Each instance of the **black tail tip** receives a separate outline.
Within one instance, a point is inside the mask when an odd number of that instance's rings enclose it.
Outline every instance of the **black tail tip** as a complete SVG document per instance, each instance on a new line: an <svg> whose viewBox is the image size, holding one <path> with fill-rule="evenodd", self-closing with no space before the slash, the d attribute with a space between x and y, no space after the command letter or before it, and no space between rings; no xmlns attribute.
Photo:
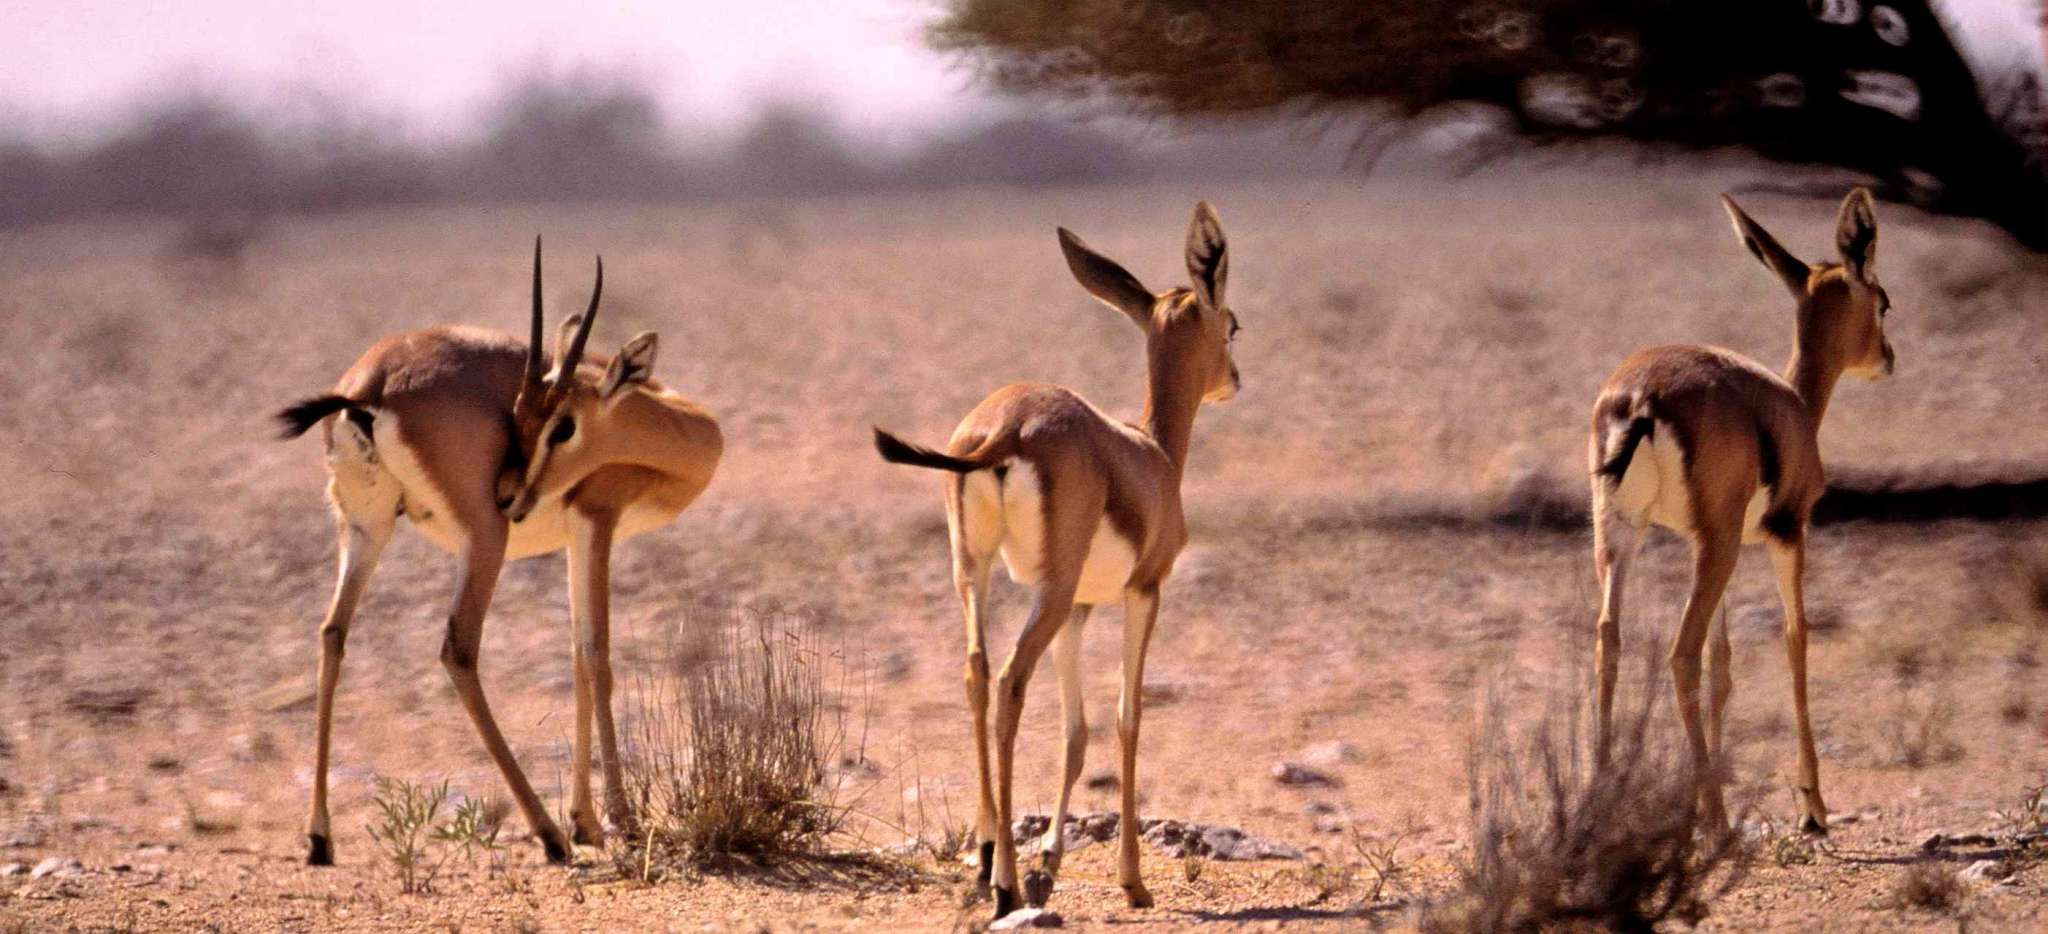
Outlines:
<svg viewBox="0 0 2048 934"><path fill-rule="evenodd" d="M337 412L346 410L356 406L353 401L341 396L331 394L307 398L283 409L275 414L279 429L278 437L282 440L288 440L302 435L321 420Z"/></svg>

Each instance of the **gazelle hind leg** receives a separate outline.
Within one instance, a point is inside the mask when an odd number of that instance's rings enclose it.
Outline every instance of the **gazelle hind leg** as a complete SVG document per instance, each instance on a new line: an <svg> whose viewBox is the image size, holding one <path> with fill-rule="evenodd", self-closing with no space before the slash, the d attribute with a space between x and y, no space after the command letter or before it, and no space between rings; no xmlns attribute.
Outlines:
<svg viewBox="0 0 2048 934"><path fill-rule="evenodd" d="M987 601L994 556L1001 538L1000 510L988 511L975 504L975 515L967 514L966 485L971 482L992 482L992 478L962 477L947 488L949 534L953 560L953 578L964 620L967 648L964 669L964 685L971 721L975 752L977 786L975 836L978 846L978 887L986 890L993 870L996 833L988 719L990 696L990 670L987 653Z"/></svg>
<svg viewBox="0 0 2048 934"><path fill-rule="evenodd" d="M1084 705L1081 660L1083 634L1091 606L1076 605L1068 622L1053 639L1052 657L1057 677L1063 718L1062 781L1050 825L1041 843L1041 870L1028 874L1025 880L1025 900L1028 905L1042 906L1050 897L1064 852L1065 826L1068 816L1072 789L1083 771L1088 737Z"/></svg>
<svg viewBox="0 0 2048 934"><path fill-rule="evenodd" d="M1799 746L1799 782L1804 812L1801 827L1804 832L1823 835L1827 833L1827 809L1820 790L1816 749L1810 720L1807 691L1807 622L1803 605L1804 534L1789 540L1769 539L1769 546L1784 611L1784 637L1792 685Z"/></svg>
<svg viewBox="0 0 2048 934"><path fill-rule="evenodd" d="M1727 760L1723 757L1725 726L1733 685L1731 665L1732 655L1728 632L1728 608L1724 600L1714 620L1706 649L1706 674L1708 685L1708 703L1706 711L1706 728L1710 755L1725 767Z"/></svg>
<svg viewBox="0 0 2048 934"><path fill-rule="evenodd" d="M1596 476L1593 483L1594 552L1596 573L1601 591L1601 608L1596 630L1595 661L1597 684L1596 762L1607 762L1611 738L1613 697L1616 689L1620 652L1620 620L1627 570L1639 552L1647 533L1647 527L1637 528L1621 517L1614 507L1611 482Z"/></svg>
<svg viewBox="0 0 2048 934"><path fill-rule="evenodd" d="M1154 900L1143 882L1140 867L1137 803L1137 756L1142 710L1143 673L1150 638L1157 619L1159 596L1157 587L1127 592L1122 665L1122 679L1117 724L1120 756L1119 883L1125 892L1128 905L1133 908L1150 908Z"/></svg>
<svg viewBox="0 0 2048 934"><path fill-rule="evenodd" d="M317 680L316 741L312 796L307 827L308 865L333 865L332 835L327 800L334 700L350 622L382 553L395 530L397 501L393 482L388 507L367 509L357 516L337 515L339 547L337 583L329 609L320 627L321 654Z"/></svg>
<svg viewBox="0 0 2048 934"><path fill-rule="evenodd" d="M1694 545L1695 559L1693 589L1684 610L1680 630L1672 645L1669 660L1678 707L1690 747L1702 819L1707 826L1717 832L1726 828L1726 815L1722 797L1720 763L1711 756L1703 727L1700 694L1702 653L1712 620L1739 557L1740 533L1706 528L1697 533Z"/></svg>
<svg viewBox="0 0 2048 934"><path fill-rule="evenodd" d="M1019 889L1013 819L1015 746L1025 695L1032 672L1055 635L1067 623L1073 610L1073 599L1078 580L1078 568L1050 569L1013 653L996 679L995 757L996 761L995 865L990 879L995 898L995 918L1000 918L1016 909Z"/></svg>

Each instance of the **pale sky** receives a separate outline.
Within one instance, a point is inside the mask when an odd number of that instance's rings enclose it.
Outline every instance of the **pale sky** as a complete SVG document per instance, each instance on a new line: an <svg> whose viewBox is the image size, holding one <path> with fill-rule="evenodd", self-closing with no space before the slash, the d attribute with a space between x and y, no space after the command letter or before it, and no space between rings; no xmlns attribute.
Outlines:
<svg viewBox="0 0 2048 934"><path fill-rule="evenodd" d="M854 129L928 126L973 106L966 74L919 44L919 30L934 14L934 0L745 0L741 2L465 0L5 0L0 3L0 114L39 130L56 129L86 116L111 116L155 87L193 85L273 104L308 94L328 94L402 116L431 131L470 116L504 77L536 63L561 70L586 67L638 76L662 94L669 114L725 124L770 96L795 99L825 109Z"/></svg>

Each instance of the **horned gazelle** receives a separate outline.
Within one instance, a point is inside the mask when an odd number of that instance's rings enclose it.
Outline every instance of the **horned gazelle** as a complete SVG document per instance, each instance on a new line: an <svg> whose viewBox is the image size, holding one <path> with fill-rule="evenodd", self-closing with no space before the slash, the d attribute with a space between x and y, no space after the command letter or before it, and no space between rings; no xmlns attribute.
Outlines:
<svg viewBox="0 0 2048 934"><path fill-rule="evenodd" d="M459 584L440 656L458 695L551 863L567 862L570 849L520 769L494 720L479 680L478 655L483 619L504 560L566 549L573 627L573 669L576 716L571 817L577 843L600 844L604 833L591 796L591 729L594 719L605 773L607 810L616 825L628 820L610 701L608 566L612 542L667 524L708 486L722 452L722 437L713 416L650 378L657 335L643 331L603 367L582 361L602 290L602 260L588 310L561 326L551 372L543 359L540 248L536 240L530 340L468 327L441 327L386 336L345 372L332 393L308 399L278 413L289 438L330 417L322 434L340 540L339 579L321 633L313 794L307 832L310 864L332 864L327 785L333 703L348 626L370 576L401 515L460 561Z"/></svg>
<svg viewBox="0 0 2048 934"><path fill-rule="evenodd" d="M1692 541L1694 582L1668 662L1698 781L1702 817L1718 829L1726 820L1720 787L1722 730L1732 682L1725 616L1708 631L1743 544L1765 542L1776 570L1797 724L1804 831L1826 833L1826 818L1808 709L1806 677L1807 626L1802 591L1805 534L1811 511L1826 486L1816 435L1835 384L1844 373L1878 379L1893 372L1895 356L1883 330L1890 300L1873 272L1877 231L1871 196L1859 187L1841 205L1837 228L1840 263L1809 265L1793 256L1727 197L1722 198L1742 244L1782 281L1796 301L1795 347L1783 378L1746 357L1718 348L1689 345L1652 347L1633 354L1606 380L1593 407L1590 443L1595 563L1602 591L1596 650L1599 758L1606 759L1618 659L1620 603L1625 573L1650 523L1672 528ZM1706 647L1711 691L1703 730L1699 694L1702 649Z"/></svg>
<svg viewBox="0 0 2048 934"><path fill-rule="evenodd" d="M1219 220L1207 203L1197 203L1185 247L1192 286L1154 294L1118 264L1092 251L1063 227L1058 235L1069 269L1091 295L1129 317L1147 337L1148 387L1140 425L1118 422L1065 388L1026 382L1003 387L986 398L955 429L944 455L876 430L877 447L888 461L951 471L945 490L954 576L967 630L966 688L977 751L979 791L977 813L981 882L993 885L996 917L1015 909L1018 884L1012 825L1013 749L1027 683L1043 652L1052 646L1065 721L1061 785L1052 824L1042 843L1042 868L1027 879L1027 898L1036 905L1048 898L1063 850L1063 831L1072 787L1081 773L1087 738L1079 669L1082 628L1094 605L1121 601L1125 615L1118 731L1121 755L1120 884L1133 908L1152 904L1139 870L1135 775L1144 662L1163 582L1187 539L1180 490L1195 415L1202 401L1228 401L1241 384L1229 347L1239 326L1224 302L1228 250ZM1036 600L1010 659L996 678L995 783L991 789L987 712L989 693L985 608L993 561L999 550L1013 580L1036 589Z"/></svg>

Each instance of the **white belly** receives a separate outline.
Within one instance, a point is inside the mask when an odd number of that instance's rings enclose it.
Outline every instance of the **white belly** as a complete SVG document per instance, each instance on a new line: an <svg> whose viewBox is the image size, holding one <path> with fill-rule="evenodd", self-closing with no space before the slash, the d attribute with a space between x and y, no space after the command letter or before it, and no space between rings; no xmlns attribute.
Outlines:
<svg viewBox="0 0 2048 934"><path fill-rule="evenodd" d="M981 483L971 476L963 492L963 513L971 531L981 531L974 526L999 515L1002 529L999 547L1011 579L1022 585L1034 586L1042 582L1045 530L1042 480L1028 462L1017 461L999 486L991 476ZM1136 564L1136 545L1117 532L1105 516L1098 518L1082 568L1074 601L1090 605L1120 602ZM987 502L991 496L1000 496L999 502Z"/></svg>
<svg viewBox="0 0 2048 934"><path fill-rule="evenodd" d="M1695 531L1689 488L1685 481L1685 453L1669 423L1657 421L1651 435L1640 443L1614 494L1617 510L1634 524L1653 523L1689 535ZM1742 527L1744 544L1762 541L1761 521L1771 499L1772 488L1759 485L1746 505Z"/></svg>

